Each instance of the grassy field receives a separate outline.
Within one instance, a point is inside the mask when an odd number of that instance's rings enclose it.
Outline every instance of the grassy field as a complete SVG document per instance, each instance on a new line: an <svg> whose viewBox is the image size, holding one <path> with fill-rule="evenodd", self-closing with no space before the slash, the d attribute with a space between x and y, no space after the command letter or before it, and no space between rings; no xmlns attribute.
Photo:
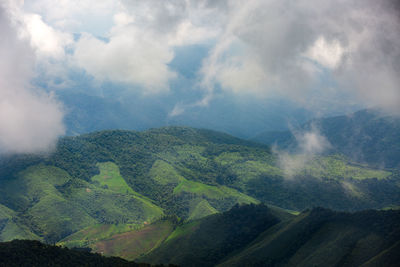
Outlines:
<svg viewBox="0 0 400 267"><path fill-rule="evenodd" d="M342 157L336 156L329 156L327 157L317 157L312 160L305 165L304 168L299 171L300 174L332 179L355 179L359 180L375 178L380 179L385 179L392 173L384 170L371 169L366 166L363 166L359 164L355 165L348 162Z"/></svg>
<svg viewBox="0 0 400 267"><path fill-rule="evenodd" d="M190 215L187 221L194 220L213 214L218 213L218 210L211 206L207 200L203 199L202 198L199 202L194 205L194 208L191 208Z"/></svg>
<svg viewBox="0 0 400 267"><path fill-rule="evenodd" d="M384 179L391 175L391 172L383 170L372 169L360 164L353 164L349 162L343 157L337 155L322 157L317 157L304 161L301 159L302 155L298 156L294 155L288 156L294 161L298 160L302 164L298 164L298 168L293 170L293 175L304 175L318 178L337 179L355 179L359 180L375 178L380 179ZM245 183L248 181L261 175L270 176L284 176L285 171L277 166L274 166L273 162L270 157L262 158L255 160L249 160L239 154L241 153L233 152L235 153L223 153L215 159L223 166L229 166L234 173L240 177L240 183Z"/></svg>
<svg viewBox="0 0 400 267"><path fill-rule="evenodd" d="M119 168L115 163L111 162L106 162L102 163L96 163L100 171L100 174L93 176L92 180L95 184L97 181L100 185L100 187L107 189L116 193L122 194L129 195L133 197L137 200L141 202L144 214L148 223L158 219L163 213L162 209L156 205L148 198L134 191L126 182L123 178L120 173Z"/></svg>
<svg viewBox="0 0 400 267"><path fill-rule="evenodd" d="M100 174L94 176L90 179L94 182L99 182L100 186L119 193L124 194L133 194L134 192L128 185L122 177L121 177L118 166L112 162L105 162L103 163L97 163L97 167L100 169Z"/></svg>
<svg viewBox="0 0 400 267"><path fill-rule="evenodd" d="M198 220L190 222L189 222L183 225L177 227L168 237L165 241L168 242L173 240L182 236L185 236L195 231L195 229L197 229L200 224L200 221Z"/></svg>
<svg viewBox="0 0 400 267"><path fill-rule="evenodd" d="M228 167L240 178L239 184L243 184L252 179L260 176L260 175L283 176L283 171L278 167L273 165L273 160L271 155L263 155L260 157L253 159L240 154L239 152L224 152L219 155L215 160L223 166Z"/></svg>
<svg viewBox="0 0 400 267"><path fill-rule="evenodd" d="M156 160L149 172L149 176L153 179L158 183L162 185L173 184L177 184L184 180L184 178L177 172L173 166L162 160Z"/></svg>
<svg viewBox="0 0 400 267"><path fill-rule="evenodd" d="M107 255L118 256L130 260L136 259L136 258L149 252L160 245L168 236L173 230L173 224L168 221L162 221L149 225L148 225L139 230L132 231L114 235L109 238L96 243L93 247L94 251Z"/></svg>
<svg viewBox="0 0 400 267"><path fill-rule="evenodd" d="M259 203L256 199L239 192L237 190L224 186L215 186L207 185L202 183L186 180L181 181L174 189L173 194L178 195L184 192L189 193L196 195L203 196L210 199L222 199L230 197L237 199L237 203L241 204L243 203L247 204L252 203Z"/></svg>
<svg viewBox="0 0 400 267"><path fill-rule="evenodd" d="M41 164L41 165L32 166L20 173L16 179L10 182L17 193L12 196L21 206L16 209L22 212L23 218L29 218L29 227L36 235L43 236L47 236L53 239L57 239L70 233L79 230L97 222L79 205L71 201L56 188L72 180L68 173L58 168Z"/></svg>
<svg viewBox="0 0 400 267"><path fill-rule="evenodd" d="M136 259L139 256L149 252L154 248L160 245L172 232L174 228L174 224L168 220L162 220L152 224L138 225L126 224L110 225L95 225L82 230L62 240L58 245L70 247L89 247L95 252L110 256L118 256L130 260Z"/></svg>
<svg viewBox="0 0 400 267"><path fill-rule="evenodd" d="M119 223L134 224L150 223L163 216L163 210L148 199L133 191L120 176L118 167L112 163L99 163L100 174L94 177L96 182L89 183L83 180L73 179L67 172L56 167L42 164L32 166L19 173L15 179L2 181L2 188L0 198L4 202L12 202L14 210L0 205L0 219L4 218L4 225L0 232L0 238L4 241L15 238L38 239L45 236L47 241L53 242L80 230L101 223L115 224Z"/></svg>
<svg viewBox="0 0 400 267"><path fill-rule="evenodd" d="M109 238L114 235L139 229L143 227L143 225L133 224L97 224L85 228L65 238L57 243L60 245L70 247L91 247L97 242L101 240Z"/></svg>

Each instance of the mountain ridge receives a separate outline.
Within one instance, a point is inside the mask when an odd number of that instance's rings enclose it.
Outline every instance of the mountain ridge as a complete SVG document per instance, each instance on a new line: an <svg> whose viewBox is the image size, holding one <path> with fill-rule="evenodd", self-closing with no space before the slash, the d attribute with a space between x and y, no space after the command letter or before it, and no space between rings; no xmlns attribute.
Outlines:
<svg viewBox="0 0 400 267"><path fill-rule="evenodd" d="M364 166L353 166L341 157L315 159L316 165L320 160L326 165L323 171L311 164L307 170L299 172L289 180L269 147L218 132L187 127L166 127L142 132L111 130L60 139L55 151L48 155L24 155L3 157L0 161L0 236L4 242L16 238L33 239L70 246L88 246L98 252L102 251L129 259L156 249L164 239L169 239L176 226L186 222L195 224L203 218L220 214L237 205L264 203L279 206L270 209L284 217L292 217L286 210L298 211L320 205L328 208L351 211L369 208L381 208L400 205L399 177L393 172L374 170ZM135 252L134 246L139 246L144 249ZM350 169L351 176L345 174ZM139 237L148 236L148 240Z"/></svg>
<svg viewBox="0 0 400 267"><path fill-rule="evenodd" d="M354 161L367 163L372 166L380 168L400 168L400 146L398 140L400 140L400 120L397 116L388 114L376 109L366 109L347 115L337 116L311 120L306 123L294 128L292 131L278 131L266 132L259 134L250 140L270 145L276 144L278 148L283 149L296 150L297 144L295 134L316 130L329 141L332 146L329 152L340 153L345 155Z"/></svg>

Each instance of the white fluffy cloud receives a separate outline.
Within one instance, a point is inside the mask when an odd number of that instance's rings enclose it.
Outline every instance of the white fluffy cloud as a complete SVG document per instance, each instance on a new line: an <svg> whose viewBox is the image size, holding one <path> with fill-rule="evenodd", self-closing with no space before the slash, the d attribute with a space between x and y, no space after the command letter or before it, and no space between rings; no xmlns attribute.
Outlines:
<svg viewBox="0 0 400 267"><path fill-rule="evenodd" d="M92 33L96 35L103 35L111 28L113 16L119 10L120 6L119 1L113 0L37 0L33 1L24 1L24 10L29 13L33 13L41 15L46 21L49 24L53 27L66 32L78 33L83 31Z"/></svg>
<svg viewBox="0 0 400 267"><path fill-rule="evenodd" d="M76 43L72 62L84 69L98 80L107 80L137 85L146 93L162 92L168 89L168 82L175 77L168 64L174 59L173 47L202 43L211 40L214 46L205 60L200 74L207 99L212 99L214 88L219 87L235 94L250 94L258 97L279 94L306 103L317 87L322 100L325 91L334 89L341 94L351 95L365 106L373 105L400 112L399 74L400 70L400 54L399 5L393 0L376 1L372 0L338 0L333 1L305 0L294 1L288 0L214 0L154 0L150 1L130 0L95 0L65 1L38 0L25 2L24 8L27 13L32 13L31 18L27 17L28 25L36 25L32 41L39 51L58 57L63 54L63 50L71 41L71 34L86 32ZM330 75L334 84L324 85L320 77Z"/></svg>
<svg viewBox="0 0 400 267"><path fill-rule="evenodd" d="M320 154L322 153L331 147L331 145L327 139L322 135L320 133L317 128L313 126L311 130L306 132L294 133L299 149L300 153L309 155Z"/></svg>
<svg viewBox="0 0 400 267"><path fill-rule="evenodd" d="M283 0L251 0L244 3L237 1L232 1L223 26L224 30L208 59L203 66L204 84L209 88L219 84L225 89L240 93L250 93L260 95L267 95L278 91L285 95L297 98L308 97L309 90L317 84L322 72L328 72L338 84L336 90L347 90L358 96L362 102L390 109L400 109L400 79L398 74L400 69L400 36L398 10L392 12L394 6L388 6L391 1L353 0L328 1L306 0L295 1Z"/></svg>
<svg viewBox="0 0 400 267"><path fill-rule="evenodd" d="M58 1L58 5L52 5L46 0L40 0L32 4L26 4L25 8L32 12L40 12L54 27L67 31L73 29L84 32L79 39L73 46L72 65L83 69L99 81L108 81L128 84L140 89L145 95L169 90L169 83L176 75L168 66L174 57L173 47L199 43L216 36L216 30L204 24L204 17L210 16L205 9L196 13L189 1L102 1L94 3L90 0L80 1ZM85 14L95 21L102 17L113 18L108 26L102 25L95 29L90 29L85 25L86 21L81 14ZM50 38L54 36L61 37L58 30L50 29L57 34L49 35L45 39L48 46L56 47L62 49L67 45L66 38ZM42 51L46 48L45 44L40 44ZM98 36L98 32L103 32L103 36ZM64 25L76 25L68 27ZM36 15L36 19L41 18Z"/></svg>
<svg viewBox="0 0 400 267"><path fill-rule="evenodd" d="M30 45L30 39L22 39L27 36L22 34L20 29L24 27L23 22L17 20L0 5L0 31L2 34L0 41L0 70L0 153L33 153L46 152L53 147L58 137L64 133L64 127L62 122L63 116L62 108L59 104L52 96L31 87L29 82L33 74L35 55L34 51Z"/></svg>
<svg viewBox="0 0 400 267"><path fill-rule="evenodd" d="M89 34L84 34L76 44L75 50L73 58L77 65L85 70L97 79L102 81L107 80L138 85L144 87L146 93L153 93L162 91L168 89L168 81L176 75L170 70L167 65L173 58L173 51L162 43L155 42L151 35L135 28L131 28L122 32L117 32L111 35L109 41L105 42L96 38Z"/></svg>
<svg viewBox="0 0 400 267"><path fill-rule="evenodd" d="M26 25L26 33L30 39L31 45L35 50L39 57L49 57L55 59L62 60L65 56L65 47L73 42L73 39L71 34L66 33L56 30L48 25L43 21L41 16L37 14L25 14L23 18Z"/></svg>
<svg viewBox="0 0 400 267"><path fill-rule="evenodd" d="M307 131L293 131L292 133L296 140L296 145L295 152L296 153L292 154L286 151L281 151L275 148L273 148L275 155L277 155L279 165L283 170L286 177L291 178L295 175L300 173L307 164L313 160L315 156L319 155L325 152L332 147L330 143L319 131L313 124L311 129Z"/></svg>

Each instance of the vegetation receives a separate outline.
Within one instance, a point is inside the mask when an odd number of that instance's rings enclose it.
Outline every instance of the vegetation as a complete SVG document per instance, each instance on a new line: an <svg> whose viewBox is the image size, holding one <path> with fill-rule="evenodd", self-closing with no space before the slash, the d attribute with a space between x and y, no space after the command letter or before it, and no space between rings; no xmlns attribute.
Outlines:
<svg viewBox="0 0 400 267"><path fill-rule="evenodd" d="M283 223L266 231L256 240L245 249L219 265L221 266L236 266L251 265L256 266L261 263L273 266L362 266L397 266L399 257L394 255L400 236L400 211L364 211L351 214L331 211L326 209L317 208L310 211L304 212L289 223ZM381 257L386 251L387 255ZM376 265L371 265L373 261Z"/></svg>
<svg viewBox="0 0 400 267"><path fill-rule="evenodd" d="M85 181L74 179L66 172L56 167L40 164L28 168L12 179L6 179L2 181L2 191L1 198L5 204L9 204L15 210L8 214L8 220L13 222L22 229L27 229L19 234L11 235L15 227L8 226L2 229L3 242L18 237L33 239L39 239L51 242L55 242L73 233L89 226L101 223L137 223L150 222L155 220L163 215L162 210L144 198L140 198L137 193L129 191L123 194L104 187L97 183L89 183Z"/></svg>
<svg viewBox="0 0 400 267"><path fill-rule="evenodd" d="M113 266L150 267L150 264L139 264L134 262L130 262L120 258L114 257L105 257L99 254L90 253L88 251L64 248L43 244L38 241L18 240L4 243L0 243L0 266L79 266Z"/></svg>
<svg viewBox="0 0 400 267"><path fill-rule="evenodd" d="M396 168L400 168L400 121L398 117L385 114L377 110L362 110L346 116L340 116L318 119L313 120L299 127L296 131L310 130L313 126L320 129L321 134L324 135L333 146L332 152L344 154L353 161L358 162L364 162L376 167ZM297 145L293 134L289 131L281 132L265 132L256 136L253 140L266 144L276 144L282 148L293 148Z"/></svg>
<svg viewBox="0 0 400 267"><path fill-rule="evenodd" d="M148 255L140 259L144 261L148 260L153 263L173 263L184 266L213 266L222 259L234 251L242 248L261 233L265 229L279 222L279 219L272 215L272 214L266 206L253 204L244 206L234 206L231 210L221 214L216 214L186 225L180 226L163 244Z"/></svg>
<svg viewBox="0 0 400 267"><path fill-rule="evenodd" d="M337 155L331 155L333 156L316 157L302 168L299 172L299 174L304 175L315 177L322 177L330 179L355 179L359 180L376 178L377 179L384 179L390 176L391 172L387 171L374 169L370 168L369 169L367 165L363 165L351 163L347 163L345 158L341 156Z"/></svg>
<svg viewBox="0 0 400 267"><path fill-rule="evenodd" d="M125 259L132 260L151 251L154 248L160 245L171 233L176 225L176 221L171 218L165 218L152 224L138 225L131 225L121 224L115 225L111 224L105 225L95 225L79 231L64 239L58 243L58 245L72 248L77 247L85 247L89 248L94 252L100 253L107 256L117 256Z"/></svg>
<svg viewBox="0 0 400 267"><path fill-rule="evenodd" d="M90 226L79 231L65 238L56 244L63 246L71 247L92 247L92 243L93 244L101 240L107 239L114 235L141 229L144 225L126 224L99 224Z"/></svg>
<svg viewBox="0 0 400 267"><path fill-rule="evenodd" d="M399 258L398 250L400 237L400 211L376 211L370 210L353 213L335 212L327 209L319 208L305 211L297 216L289 216L281 211L274 210L261 205L237 206L225 213L212 215L208 217L182 225L159 247L140 259L153 263L171 262L183 266L349 266L397 266Z"/></svg>
<svg viewBox="0 0 400 267"><path fill-rule="evenodd" d="M220 220L218 216L239 204L252 204L265 203L271 206L268 212L279 219L292 217L286 209L292 210L293 214L307 208L322 206L338 210L352 211L370 208L380 208L400 206L400 174L395 170L377 170L361 164L356 165L339 156L319 157L289 179L267 146L243 140L219 132L181 127L167 127L143 132L127 131L105 131L74 137L62 138L53 154L44 156L23 155L0 158L0 241L7 241L17 238L40 240L49 243L57 243L71 247L88 247L96 251L131 259L156 250L159 245L181 237L186 231L193 232L202 220ZM228 246L226 250L216 250L213 260L217 257L227 256L238 248Z"/></svg>
<svg viewBox="0 0 400 267"><path fill-rule="evenodd" d="M188 220L193 220L197 219L213 214L218 213L218 211L210 205L208 201L204 199L203 199L194 205L194 208L191 208L190 217L189 216Z"/></svg>

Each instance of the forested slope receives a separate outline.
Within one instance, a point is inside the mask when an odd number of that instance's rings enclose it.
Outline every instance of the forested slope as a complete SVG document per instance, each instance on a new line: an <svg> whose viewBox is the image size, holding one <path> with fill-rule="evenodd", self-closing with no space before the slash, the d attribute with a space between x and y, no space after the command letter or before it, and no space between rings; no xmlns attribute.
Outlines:
<svg viewBox="0 0 400 267"><path fill-rule="evenodd" d="M337 212L322 208L317 208L305 211L296 216L285 216L283 211L278 212L264 206L253 206L234 207L223 214L209 216L198 221L185 224L177 228L173 234L156 249L140 259L152 263L174 263L183 266L327 266L397 266L399 257L396 252L400 238L400 211L379 211L371 210L353 213Z"/></svg>
<svg viewBox="0 0 400 267"><path fill-rule="evenodd" d="M70 246L90 247L96 251L132 259L155 249L183 222L196 220L206 216L226 211L237 204L256 204L261 202L286 209L299 211L316 206L349 211L371 208L382 208L400 205L399 175L396 171L373 169L365 165L354 164L340 156L316 157L291 177L287 177L276 156L272 154L268 146L258 144L213 131L183 127L168 127L141 132L131 131L105 131L74 137L61 138L54 153L40 156L30 155L4 156L0 160L0 241L8 241L16 238L40 240Z"/></svg>

